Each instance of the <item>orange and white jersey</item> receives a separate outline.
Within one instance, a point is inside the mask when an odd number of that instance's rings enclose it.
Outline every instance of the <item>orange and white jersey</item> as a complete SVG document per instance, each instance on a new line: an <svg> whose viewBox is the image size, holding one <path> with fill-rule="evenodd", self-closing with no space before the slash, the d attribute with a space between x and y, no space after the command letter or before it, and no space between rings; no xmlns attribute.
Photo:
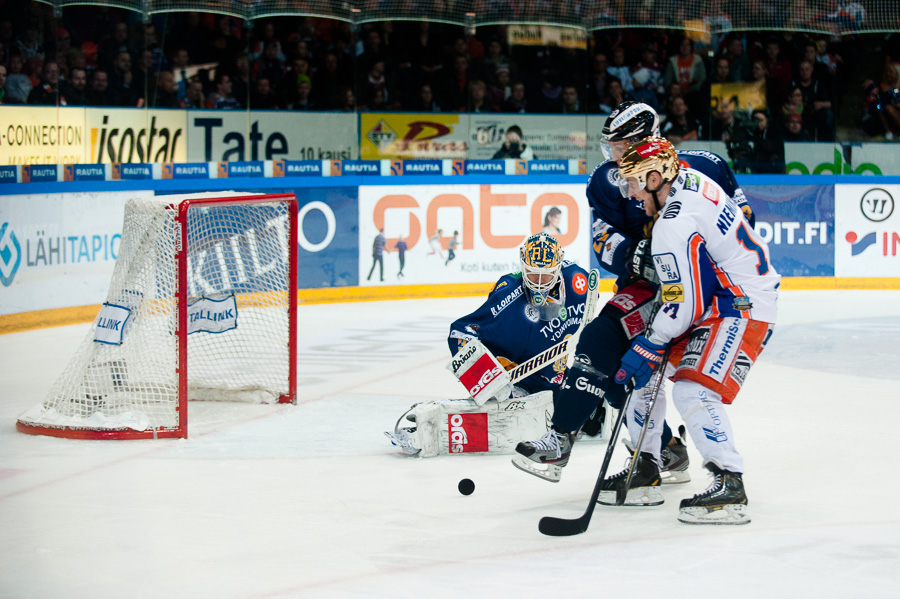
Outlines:
<svg viewBox="0 0 900 599"><path fill-rule="evenodd" d="M693 169L682 167L652 232L652 249L655 266L660 279L663 304L652 322L650 339L661 344L682 335L694 324L706 318L731 317L774 323L776 318L777 293L781 278L771 263L769 250L764 240L742 217L736 202L712 179Z"/></svg>

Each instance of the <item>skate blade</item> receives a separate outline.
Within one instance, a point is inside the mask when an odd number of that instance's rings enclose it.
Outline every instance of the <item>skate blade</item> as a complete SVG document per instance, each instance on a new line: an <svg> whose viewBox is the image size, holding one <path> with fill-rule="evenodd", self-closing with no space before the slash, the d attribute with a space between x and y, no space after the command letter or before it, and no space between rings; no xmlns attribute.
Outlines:
<svg viewBox="0 0 900 599"><path fill-rule="evenodd" d="M549 482L558 483L561 477L562 467L552 464L539 464L523 456L514 456L511 461L514 466L519 469Z"/></svg>
<svg viewBox="0 0 900 599"><path fill-rule="evenodd" d="M729 505L710 507L685 507L680 509L678 519L682 523L690 524L711 525L740 525L749 523L751 521L747 505L737 504L729 504Z"/></svg>
<svg viewBox="0 0 900 599"><path fill-rule="evenodd" d="M660 473L661 481L663 485L676 484L683 484L691 481L690 473L686 470L680 471L674 470L676 471L664 471Z"/></svg>
<svg viewBox="0 0 900 599"><path fill-rule="evenodd" d="M628 491L625 502L622 506L637 507L647 507L660 505L664 503L664 499L659 487L654 486L633 488ZM616 492L613 490L600 492L597 501L598 504L610 506L616 506Z"/></svg>

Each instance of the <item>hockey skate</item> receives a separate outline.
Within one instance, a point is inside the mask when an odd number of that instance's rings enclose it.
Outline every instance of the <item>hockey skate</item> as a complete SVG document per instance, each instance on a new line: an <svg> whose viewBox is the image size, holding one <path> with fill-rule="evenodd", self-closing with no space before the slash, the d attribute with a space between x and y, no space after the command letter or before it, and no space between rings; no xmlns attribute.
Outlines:
<svg viewBox="0 0 900 599"><path fill-rule="evenodd" d="M551 429L542 437L535 441L520 442L516 447L516 452L520 454L512 459L513 465L517 468L538 477L551 482L559 482L562 469L568 462L571 452L574 435L555 431Z"/></svg>
<svg viewBox="0 0 900 599"><path fill-rule="evenodd" d="M691 478L688 470L690 462L686 445L684 441L686 433L684 425L679 427L679 436L673 436L674 443L662 449L660 459L662 464L660 473L662 484L679 484L689 482Z"/></svg>
<svg viewBox="0 0 900 599"><path fill-rule="evenodd" d="M580 440L585 436L598 438L602 437L604 431L603 429L606 417L606 409L604 405L601 405L595 410L577 433L577 439Z"/></svg>
<svg viewBox="0 0 900 599"><path fill-rule="evenodd" d="M686 445L684 441L686 432L683 425L679 427L680 437L673 436L674 444L663 448L660 455L661 467L660 474L662 485L687 483L691 480L688 470L690 462ZM634 448L631 440L626 438L622 441L630 453L633 454Z"/></svg>
<svg viewBox="0 0 900 599"><path fill-rule="evenodd" d="M748 501L745 493L741 474L724 470L713 464L707 464L707 468L713 476L712 484L708 490L689 499L683 499L680 504L678 521L689 524L739 525L751 522L748 510Z"/></svg>
<svg viewBox="0 0 900 599"><path fill-rule="evenodd" d="M661 505L664 501L660 488L661 482L659 468L651 454L646 452L640 454L623 506L652 506ZM597 502L602 505L616 506L617 489L623 486L628 475L630 460L623 471L603 481Z"/></svg>

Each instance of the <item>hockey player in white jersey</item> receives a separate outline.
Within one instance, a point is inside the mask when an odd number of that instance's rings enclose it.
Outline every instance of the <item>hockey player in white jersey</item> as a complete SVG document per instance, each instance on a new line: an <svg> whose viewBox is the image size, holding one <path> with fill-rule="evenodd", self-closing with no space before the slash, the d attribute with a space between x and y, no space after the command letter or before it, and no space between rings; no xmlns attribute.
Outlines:
<svg viewBox="0 0 900 599"><path fill-rule="evenodd" d="M623 357L615 379L621 383L633 378L637 389L644 386L662 361L667 346L672 345L670 363L676 364L672 398L707 469L715 476L708 491L681 502L679 521L697 524L743 524L750 521L742 478L744 467L724 406L733 402L750 369L773 332L780 276L772 266L767 245L742 217L737 203L712 179L693 169L680 167L673 145L663 138L650 137L633 144L618 165L632 196L642 201L647 216L658 216L651 236L653 261L661 282L662 304L645 335L638 336ZM659 429L648 429L628 495L658 475ZM657 402L652 415L654 420L665 419L665 400ZM642 410L644 403L635 392L627 410ZM641 428L629 418L629 433L635 442ZM604 493L615 492L614 476L604 488Z"/></svg>

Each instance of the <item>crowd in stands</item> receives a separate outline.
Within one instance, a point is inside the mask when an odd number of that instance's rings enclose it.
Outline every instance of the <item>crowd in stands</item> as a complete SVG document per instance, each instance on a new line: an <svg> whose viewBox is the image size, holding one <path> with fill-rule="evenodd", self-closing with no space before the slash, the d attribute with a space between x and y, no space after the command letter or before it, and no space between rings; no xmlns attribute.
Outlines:
<svg viewBox="0 0 900 599"><path fill-rule="evenodd" d="M724 140L735 163L778 163L783 141L832 141L846 102L851 111L849 126L867 139L896 139L900 133L900 34L877 36L878 54L859 68L866 47L859 36L813 35L783 31L737 32L705 36L675 29L604 29L595 31L584 50L544 46L508 45L505 26L483 27L468 36L462 27L411 21L370 23L355 29L342 20L290 17L254 21L252 30L233 17L192 12L157 15L147 24L128 11L94 7L66 7L62 19L38 18L32 1L21 14L0 16L0 103L234 110L463 112L605 114L629 98L648 103L665 116L663 134L674 140ZM724 11L713 18L729 19Z"/></svg>

